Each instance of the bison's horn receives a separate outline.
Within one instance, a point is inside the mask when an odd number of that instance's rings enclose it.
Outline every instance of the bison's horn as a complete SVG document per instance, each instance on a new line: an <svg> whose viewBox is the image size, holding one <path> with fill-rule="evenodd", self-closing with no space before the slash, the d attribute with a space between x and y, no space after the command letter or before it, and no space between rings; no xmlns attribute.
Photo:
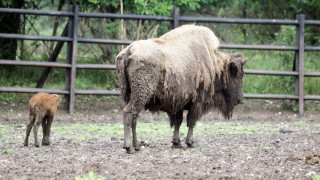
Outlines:
<svg viewBox="0 0 320 180"><path fill-rule="evenodd" d="M233 56L236 57L242 57L242 54L240 53L233 53Z"/></svg>
<svg viewBox="0 0 320 180"><path fill-rule="evenodd" d="M249 60L247 58L243 58L241 61L241 65L243 65Z"/></svg>

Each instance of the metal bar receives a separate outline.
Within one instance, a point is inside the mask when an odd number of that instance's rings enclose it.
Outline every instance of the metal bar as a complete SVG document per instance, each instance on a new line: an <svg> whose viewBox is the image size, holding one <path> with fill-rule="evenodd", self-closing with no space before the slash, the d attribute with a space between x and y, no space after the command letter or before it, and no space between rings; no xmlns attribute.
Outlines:
<svg viewBox="0 0 320 180"><path fill-rule="evenodd" d="M75 90L75 94L78 95L113 95L117 96L121 95L120 91L112 90Z"/></svg>
<svg viewBox="0 0 320 180"><path fill-rule="evenodd" d="M320 46L305 46L304 49L306 51L320 51Z"/></svg>
<svg viewBox="0 0 320 180"><path fill-rule="evenodd" d="M304 77L320 77L320 72L304 72Z"/></svg>
<svg viewBox="0 0 320 180"><path fill-rule="evenodd" d="M30 40L35 40L52 41L72 41L72 39L67 37L50 36L46 36L30 35L15 34L1 33L0 34L0 38L13 39Z"/></svg>
<svg viewBox="0 0 320 180"><path fill-rule="evenodd" d="M305 20L305 25L320 25L320 21L318 20Z"/></svg>
<svg viewBox="0 0 320 180"><path fill-rule="evenodd" d="M127 40L111 39L104 39L88 38L80 38L79 36L78 41L80 43L90 43L107 44L111 44L126 45L130 44L135 41L131 40Z"/></svg>
<svg viewBox="0 0 320 180"><path fill-rule="evenodd" d="M294 46L271 45L254 45L234 44L221 44L220 47L222 49L238 49L259 50L283 50L285 51L298 50L298 48ZM29 40L33 40L54 41L58 41L71 42L73 38L66 37L52 36L48 36L28 35L16 34L0 33L0 38L12 39ZM135 41L130 40L108 39L86 38L78 38L78 42L81 43L90 43L107 44L128 45ZM305 49L307 51L320 51L320 47L318 45L317 47L311 46L306 46Z"/></svg>
<svg viewBox="0 0 320 180"><path fill-rule="evenodd" d="M50 67L65 68L69 68L72 66L66 63L52 62L48 62L32 61L22 61L10 60L6 60L0 59L0 64L5 65L14 65L27 66L31 66L46 67Z"/></svg>
<svg viewBox="0 0 320 180"><path fill-rule="evenodd" d="M161 16L145 15L127 14L120 14L102 13L94 13L80 12L79 15L79 17L84 18L101 18L118 19L123 19L140 20L152 20L165 21L169 21L173 20L173 18L169 16Z"/></svg>
<svg viewBox="0 0 320 180"><path fill-rule="evenodd" d="M268 75L283 76L298 76L298 72L288 71L279 71L263 70L258 70L246 69L244 70L245 74L263 75Z"/></svg>
<svg viewBox="0 0 320 180"><path fill-rule="evenodd" d="M291 99L295 100L293 99L298 99L299 97L300 96L292 95L276 94L244 94L245 99L246 98L253 99Z"/></svg>
<svg viewBox="0 0 320 180"><path fill-rule="evenodd" d="M79 6L75 5L74 7L74 11L73 28L73 32L72 51L72 55L71 59L72 59L71 65L72 65L71 69L70 88L70 95L69 110L69 114L73 114L74 112L75 94L76 68L77 47L78 35L78 31L79 13Z"/></svg>
<svg viewBox="0 0 320 180"><path fill-rule="evenodd" d="M112 64L77 64L76 67L78 69L96 69L111 70L116 70L116 65Z"/></svg>
<svg viewBox="0 0 320 180"><path fill-rule="evenodd" d="M221 18L203 17L197 17L181 16L180 19L180 21L189 22L206 22L223 23L242 24L261 24L280 25L297 25L299 21L295 20L291 20L273 19L252 19L246 18L248 19L238 18Z"/></svg>
<svg viewBox="0 0 320 180"><path fill-rule="evenodd" d="M67 94L70 92L65 90L51 89L35 88L26 88L10 87L0 87L0 92L7 92L24 93L33 93L44 92L48 93L63 94Z"/></svg>
<svg viewBox="0 0 320 180"><path fill-rule="evenodd" d="M62 41L58 42L54 50L48 60L48 62L56 62L58 56L64 44L64 42L60 42ZM40 88L43 87L44 84L52 68L53 67L46 67L43 71L40 78L37 83L36 88ZM68 32L68 25L67 23L63 31L61 36L67 36Z"/></svg>
<svg viewBox="0 0 320 180"><path fill-rule="evenodd" d="M235 44L220 44L220 48L223 49L241 49L258 50L283 50L287 51L292 50L298 50L298 48L294 46L290 46L274 45L253 45Z"/></svg>
<svg viewBox="0 0 320 180"><path fill-rule="evenodd" d="M0 8L0 13L12 13L23 14L40 15L57 16L73 16L73 13L69 12L57 11L53 11L37 10L22 9L10 8Z"/></svg>
<svg viewBox="0 0 320 180"><path fill-rule="evenodd" d="M304 35L305 37L304 30L304 25L305 15L301 14L299 16L298 14L299 28L299 115L302 116L303 116L304 110Z"/></svg>
<svg viewBox="0 0 320 180"><path fill-rule="evenodd" d="M318 95L307 95L303 97L305 98L303 99L308 100L320 100L320 96Z"/></svg>

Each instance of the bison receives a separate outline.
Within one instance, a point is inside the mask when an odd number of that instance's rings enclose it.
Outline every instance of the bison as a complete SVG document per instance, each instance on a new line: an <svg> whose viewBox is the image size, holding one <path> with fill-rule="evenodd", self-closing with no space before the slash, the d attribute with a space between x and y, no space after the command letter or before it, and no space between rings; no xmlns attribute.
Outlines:
<svg viewBox="0 0 320 180"><path fill-rule="evenodd" d="M33 125L34 139L35 143L33 144L37 147L39 147L37 131L40 124L42 122L43 137L42 141L42 145L50 145L50 135L51 125L55 115L57 111L57 109L61 99L59 95L55 94L42 93L38 93L32 97L29 102L30 112L29 121L27 125L26 132L26 137L24 143L25 146L28 146L28 139Z"/></svg>
<svg viewBox="0 0 320 180"><path fill-rule="evenodd" d="M213 32L204 26L184 25L165 34L159 38L135 41L120 52L116 58L116 63L117 73L121 88L121 93L126 105L123 110L124 136L124 144L123 148L129 153L134 153L134 150L138 151L140 148L137 141L136 128L138 114L144 108L152 112L163 111L167 113L169 117L171 127L174 127L174 132L172 140L172 148L178 148L182 147L179 135L179 129L183 119L183 111L188 110L186 120L187 122L188 132L185 143L189 147L194 147L193 130L197 120L204 114L215 107L222 112L223 116L228 119L231 117L234 106L242 102L243 96L242 88L243 70L243 66L248 60L238 53L229 54L218 51L219 41ZM131 140L131 129L132 131L132 143Z"/></svg>

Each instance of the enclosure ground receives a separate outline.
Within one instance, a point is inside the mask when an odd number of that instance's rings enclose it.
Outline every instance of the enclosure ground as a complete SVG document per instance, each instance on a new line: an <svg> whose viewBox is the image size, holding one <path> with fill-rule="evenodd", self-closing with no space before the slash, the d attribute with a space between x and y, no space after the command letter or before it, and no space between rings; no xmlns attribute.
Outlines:
<svg viewBox="0 0 320 180"><path fill-rule="evenodd" d="M171 149L171 140L173 132L169 125L166 114L144 112L140 114L137 127L139 140L142 146L141 151L129 155L122 149L123 139L122 112L123 105L120 99L103 100L99 99L92 100L84 98L76 102L75 115L68 115L66 111L59 110L52 127L51 146L33 147L33 134L31 133L28 147L23 146L25 135L25 125L29 115L27 103L9 103L1 104L0 114L0 179L70 179L88 177L111 179L315 179L320 178L320 165L315 154L320 151L320 124L318 106L315 102L307 103L305 116L300 117L287 106L292 104L286 101L246 100L244 104L237 106L231 120L225 120L215 111L206 115L197 124L195 131L195 139L197 143L197 148ZM185 122L181 128L181 141L185 138L187 130ZM39 127L39 135L42 139L42 129ZM314 158L307 162L306 158Z"/></svg>

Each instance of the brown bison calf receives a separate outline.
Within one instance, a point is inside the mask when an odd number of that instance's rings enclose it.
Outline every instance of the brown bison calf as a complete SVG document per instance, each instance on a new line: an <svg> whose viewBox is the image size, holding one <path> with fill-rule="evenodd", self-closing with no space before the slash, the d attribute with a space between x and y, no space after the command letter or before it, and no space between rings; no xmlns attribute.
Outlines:
<svg viewBox="0 0 320 180"><path fill-rule="evenodd" d="M39 147L37 131L40 124L41 122L42 124L43 134L42 145L50 145L50 131L52 122L57 110L58 106L60 102L60 96L56 94L40 93L38 93L32 97L29 102L30 111L30 115L29 120L26 131L26 137L24 143L25 146L28 146L28 140L32 126L34 126L33 130L34 134L35 146Z"/></svg>

